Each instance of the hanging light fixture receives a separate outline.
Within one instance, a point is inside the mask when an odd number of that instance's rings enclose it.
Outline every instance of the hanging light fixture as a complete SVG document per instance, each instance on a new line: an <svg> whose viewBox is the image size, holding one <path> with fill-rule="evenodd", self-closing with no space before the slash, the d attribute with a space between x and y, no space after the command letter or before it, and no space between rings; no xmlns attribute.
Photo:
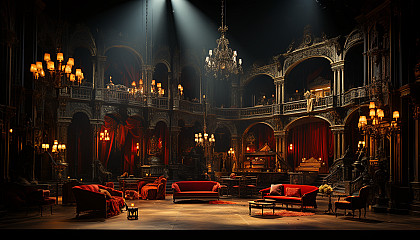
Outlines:
<svg viewBox="0 0 420 240"><path fill-rule="evenodd" d="M220 38L216 40L217 46L214 50L209 50L209 54L205 60L205 67L207 72L212 74L216 77L228 78L231 74L235 74L242 73L242 59L238 59L237 51L233 51L229 46L229 40L225 36L226 31L227 33L228 28L225 24L224 19L224 0L222 0L221 13L221 25L218 30L221 34Z"/></svg>
<svg viewBox="0 0 420 240"><path fill-rule="evenodd" d="M68 86L75 85L80 86L84 77L83 73L81 69L75 69L75 74L72 73L72 69L74 65L74 58L69 58L66 64L64 64L64 55L58 50L56 57L56 61L52 61L50 53L44 53L44 60L46 64L47 75L44 70L43 63L38 61L34 64L31 64L30 70L33 74L33 76L36 80L40 79L42 84L51 85L57 88L63 88Z"/></svg>

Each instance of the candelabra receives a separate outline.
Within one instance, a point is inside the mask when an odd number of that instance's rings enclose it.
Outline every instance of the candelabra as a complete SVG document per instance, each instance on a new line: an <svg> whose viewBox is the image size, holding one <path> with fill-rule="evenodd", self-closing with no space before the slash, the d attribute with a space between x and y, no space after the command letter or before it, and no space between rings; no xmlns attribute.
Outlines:
<svg viewBox="0 0 420 240"><path fill-rule="evenodd" d="M396 149L395 136L399 133L400 127L398 123L398 120L400 116L398 111L394 111L392 115L392 119L389 123L383 119L385 115L383 110L375 105L375 102L370 102L369 107L369 115L370 119L368 120L366 116L360 116L358 126L361 132L365 137L364 141L359 141L359 146L362 144L363 148L366 143L370 143L369 139L371 135L374 139L373 143L373 147L370 147L371 155L375 154L371 160L371 164L375 163L379 164L379 160L381 160L381 154L384 154L384 141L388 136L390 141L389 148L389 181L392 181L393 176L392 172L393 168L393 163L396 157Z"/></svg>
<svg viewBox="0 0 420 240"><path fill-rule="evenodd" d="M80 86L84 77L84 75L81 69L76 69L74 74L72 73L72 69L74 65L74 58L68 58L67 64L63 64L64 58L64 53L58 52L56 56L56 61L52 61L49 53L44 53L44 59L46 66L47 70L47 74L45 73L43 64L41 61L37 61L35 64L31 64L30 70L33 74L33 77L37 80L41 80L41 84L50 85L56 88L61 88L69 86L74 85Z"/></svg>

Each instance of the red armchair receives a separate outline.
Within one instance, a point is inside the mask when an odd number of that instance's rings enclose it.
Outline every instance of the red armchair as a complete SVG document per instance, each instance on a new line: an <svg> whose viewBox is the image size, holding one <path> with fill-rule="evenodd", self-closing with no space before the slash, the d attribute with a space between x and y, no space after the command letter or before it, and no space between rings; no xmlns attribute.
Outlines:
<svg viewBox="0 0 420 240"><path fill-rule="evenodd" d="M125 206L125 203L122 192L111 188L100 185L94 184L89 185L84 185L76 186L72 188L76 201L76 217L79 217L80 212L89 211L98 211L102 213L105 218L113 216L119 214L122 207Z"/></svg>
<svg viewBox="0 0 420 240"><path fill-rule="evenodd" d="M369 193L369 186L363 186L359 191L359 196L349 196L345 198L345 199L341 201L339 200L335 202L335 208L336 218L337 216L337 209L343 209L345 210L344 215L346 214L346 209L352 210L353 218L354 216L354 212L357 208L359 211L359 219L361 215L361 211L362 207L365 211L364 212L364 217L366 217L366 209L367 201Z"/></svg>
<svg viewBox="0 0 420 240"><path fill-rule="evenodd" d="M141 198L144 199L154 200L156 199L161 200L165 199L166 191L166 187L167 179L162 176L160 176L160 177L153 182L154 183L149 183L145 185L141 188Z"/></svg>
<svg viewBox="0 0 420 240"><path fill-rule="evenodd" d="M50 205L52 215L52 208L56 201L56 198L50 197L50 190L38 189L36 185L23 185L12 183L7 183L1 185L3 199L0 200L5 206L6 208L15 209L22 207L26 207L27 211L28 211L30 207L35 206L39 206L41 216L42 216L43 206Z"/></svg>

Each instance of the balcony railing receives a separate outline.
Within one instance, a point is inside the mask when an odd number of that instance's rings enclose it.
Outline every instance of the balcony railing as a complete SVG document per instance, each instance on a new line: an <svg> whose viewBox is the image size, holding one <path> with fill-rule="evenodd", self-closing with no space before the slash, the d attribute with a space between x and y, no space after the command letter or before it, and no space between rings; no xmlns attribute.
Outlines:
<svg viewBox="0 0 420 240"><path fill-rule="evenodd" d="M127 91L115 89L101 88L94 89L90 87L68 87L60 90L60 97L65 97L76 100L89 101L95 99L105 103L124 104L135 107L152 107L164 110L174 109L190 113L198 113L202 114L204 111L202 103L197 103L178 99L174 99L173 106L170 106L170 102L167 97L147 96L136 94L134 95ZM241 119L265 117L282 114L287 115L307 112L307 100L299 100L278 104L266 105L242 108L217 108L211 107L207 113L216 115L217 118L226 119ZM313 100L313 109L310 111L321 111L336 106L345 106L366 100L367 96L366 87L357 87L349 90L343 94L338 96L329 96L316 99Z"/></svg>

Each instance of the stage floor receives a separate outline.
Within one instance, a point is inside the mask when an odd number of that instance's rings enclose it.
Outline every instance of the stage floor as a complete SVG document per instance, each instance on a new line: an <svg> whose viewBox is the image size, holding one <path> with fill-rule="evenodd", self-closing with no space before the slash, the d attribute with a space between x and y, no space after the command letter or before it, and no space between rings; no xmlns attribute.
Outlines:
<svg viewBox="0 0 420 240"><path fill-rule="evenodd" d="M338 217L333 214L324 213L327 208L328 200L318 195L318 209L307 211L316 213L314 215L293 217L285 216L265 216L249 215L248 199L228 198L221 198L220 200L234 202L238 204L209 204L205 201L189 201L173 203L172 196L168 195L165 200L127 200L128 205L132 202L139 208L139 220L127 220L126 211L119 215L106 219L90 214L82 214L79 219L75 219L75 205L69 206L55 205L51 216L49 207L44 208L43 217L39 215L39 210L35 208L26 214L25 210L14 212L0 212L0 229L59 229L128 230L299 230L420 230L420 217L412 215L402 215L383 213L378 213L368 210L365 218L359 219L357 210L354 219L350 216L343 216L344 211L340 209ZM252 209L253 213L261 212L261 209ZM298 211L297 205L294 210ZM281 211L280 207L276 211ZM267 208L267 212L272 211Z"/></svg>

